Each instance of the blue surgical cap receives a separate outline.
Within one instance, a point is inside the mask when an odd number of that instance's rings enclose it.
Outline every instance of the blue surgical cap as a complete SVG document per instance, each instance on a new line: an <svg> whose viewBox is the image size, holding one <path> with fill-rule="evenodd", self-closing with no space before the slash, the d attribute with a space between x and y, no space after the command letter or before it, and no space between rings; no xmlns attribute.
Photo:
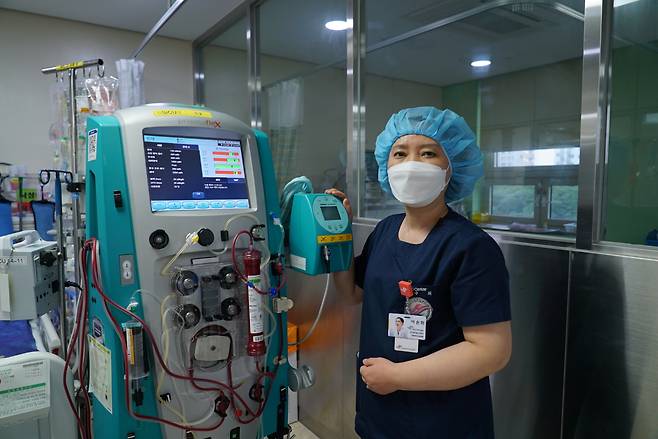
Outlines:
<svg viewBox="0 0 658 439"><path fill-rule="evenodd" d="M442 110L432 107L417 107L408 109L403 109L391 116L384 129L376 139L375 156L378 166L378 179L381 186L384 191L391 193L387 170L389 155L393 145L400 137L413 134L426 136L437 142L444 150L450 162L452 174L446 193L446 202L450 203L458 201L470 195L473 191L476 182L483 174L483 159L474 134L462 117L448 109Z"/></svg>

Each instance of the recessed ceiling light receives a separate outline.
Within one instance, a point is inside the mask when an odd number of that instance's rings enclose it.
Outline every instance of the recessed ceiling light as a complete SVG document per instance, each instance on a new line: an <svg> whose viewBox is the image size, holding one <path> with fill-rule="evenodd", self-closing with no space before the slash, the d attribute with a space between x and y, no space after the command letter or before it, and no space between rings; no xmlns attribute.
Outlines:
<svg viewBox="0 0 658 439"><path fill-rule="evenodd" d="M620 7L625 5L637 2L639 0L614 0L613 6L616 8L616 7Z"/></svg>
<svg viewBox="0 0 658 439"><path fill-rule="evenodd" d="M486 59L483 59L479 60L475 60L470 63L471 66L474 67L487 67L491 65L492 64L491 60Z"/></svg>
<svg viewBox="0 0 658 439"><path fill-rule="evenodd" d="M325 22L325 27L330 30L335 31L341 31L345 30L349 28L349 23L346 21L337 20L333 21L330 21L326 23Z"/></svg>

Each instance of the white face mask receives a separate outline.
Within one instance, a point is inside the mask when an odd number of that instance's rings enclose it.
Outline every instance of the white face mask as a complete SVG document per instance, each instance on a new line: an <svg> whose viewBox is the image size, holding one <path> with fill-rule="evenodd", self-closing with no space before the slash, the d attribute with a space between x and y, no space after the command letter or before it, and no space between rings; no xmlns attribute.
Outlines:
<svg viewBox="0 0 658 439"><path fill-rule="evenodd" d="M388 176L393 195L402 203L411 207L423 207L428 205L437 199L448 183L447 174L447 170L435 165L416 161L410 161L392 166L388 170Z"/></svg>

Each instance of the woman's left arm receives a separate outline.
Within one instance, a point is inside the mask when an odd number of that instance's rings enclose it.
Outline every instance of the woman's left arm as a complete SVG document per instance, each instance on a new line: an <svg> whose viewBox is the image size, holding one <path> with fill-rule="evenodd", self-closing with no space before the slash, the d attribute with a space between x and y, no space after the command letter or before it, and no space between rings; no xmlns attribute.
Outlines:
<svg viewBox="0 0 658 439"><path fill-rule="evenodd" d="M365 359L361 370L361 374L369 389L380 394L387 394L398 390L417 391L445 391L458 389L469 385L504 368L510 359L512 347L511 321L463 328L464 341L421 358L397 364L383 358L375 358Z"/></svg>

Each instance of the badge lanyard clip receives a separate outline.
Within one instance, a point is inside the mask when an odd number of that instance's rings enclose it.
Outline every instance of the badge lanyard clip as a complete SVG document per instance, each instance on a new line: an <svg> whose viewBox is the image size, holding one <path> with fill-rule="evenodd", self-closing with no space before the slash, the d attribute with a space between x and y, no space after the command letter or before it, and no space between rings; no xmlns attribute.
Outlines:
<svg viewBox="0 0 658 439"><path fill-rule="evenodd" d="M409 314L409 300L413 295L413 287L411 281L399 281L398 285L399 285L400 294L405 298L405 314Z"/></svg>

